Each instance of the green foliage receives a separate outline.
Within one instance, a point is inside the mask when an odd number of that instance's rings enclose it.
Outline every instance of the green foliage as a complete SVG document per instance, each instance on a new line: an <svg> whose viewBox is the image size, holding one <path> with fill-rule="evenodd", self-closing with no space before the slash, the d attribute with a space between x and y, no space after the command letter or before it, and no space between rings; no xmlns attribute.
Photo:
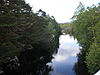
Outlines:
<svg viewBox="0 0 100 75"><path fill-rule="evenodd" d="M96 42L98 41L94 41L92 45L91 45L89 49L90 51L87 55L87 57L86 55L87 61L86 62L89 69L89 72L92 74L96 72L100 69L100 47L99 49L100 44L98 43Z"/></svg>
<svg viewBox="0 0 100 75"><path fill-rule="evenodd" d="M60 28L56 21L55 20L55 19L47 15L46 14L45 12L41 10L40 9L38 13L36 13L36 14L32 12L31 8L28 3L27 5L24 0L0 0L0 59L1 61L8 57L12 57L19 53L19 52L23 52L22 51L27 49L29 47L27 46L34 48L35 44L41 45L39 44L44 44L45 48L49 49L51 53L54 52L57 47L56 45L57 45L59 41L58 40L60 33ZM40 11L42 14L43 15L39 15Z"/></svg>
<svg viewBox="0 0 100 75"><path fill-rule="evenodd" d="M89 73L90 71L91 73L92 74L96 72L100 69L100 57L99 59L100 55L100 46L99 48L100 44L100 28L99 30L100 26L100 22L96 24L94 28L95 32L94 41L91 45L89 49L90 52L88 53L86 57L87 59L87 61L86 62L89 69Z"/></svg>
<svg viewBox="0 0 100 75"><path fill-rule="evenodd" d="M64 24L60 24L61 30L62 28L62 33L69 34L71 35L73 30L72 25L72 23L62 23Z"/></svg>
<svg viewBox="0 0 100 75"><path fill-rule="evenodd" d="M60 24L60 26L61 28L65 28L69 26L71 26L71 24L69 23L64 23Z"/></svg>
<svg viewBox="0 0 100 75"><path fill-rule="evenodd" d="M2 15L4 16L0 16L0 26L12 26L16 25L16 17L12 16L8 15L10 16L6 15Z"/></svg>
<svg viewBox="0 0 100 75"><path fill-rule="evenodd" d="M81 4L80 4L76 11L74 16L73 17L73 24L72 22L73 30L73 34L76 39L77 37L77 39L79 43L82 48L81 51L83 57L84 59L85 57L84 62L86 62L88 68L90 73L92 74L96 72L96 71L100 69L100 65L99 64L100 60L99 55L100 57L100 47L99 49L100 43L100 14L99 16L100 12L100 6L99 4L96 8L96 6L89 7L86 9L82 9L85 7ZM83 62L83 59L82 60Z"/></svg>

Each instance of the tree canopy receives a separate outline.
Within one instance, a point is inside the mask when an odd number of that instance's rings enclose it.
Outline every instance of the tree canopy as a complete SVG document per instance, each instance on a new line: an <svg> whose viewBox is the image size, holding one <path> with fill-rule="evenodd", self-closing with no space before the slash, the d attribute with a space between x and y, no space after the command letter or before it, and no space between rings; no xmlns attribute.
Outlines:
<svg viewBox="0 0 100 75"><path fill-rule="evenodd" d="M75 14L72 19L73 19L73 24L72 22L73 26L73 34L76 39L77 37L77 39L79 43L82 48L80 54L81 52L81 57L79 58L82 58L83 56L82 63L83 61L85 65L85 62L89 70L89 73L93 74L99 70L100 68L100 57L99 59L100 55L100 47L99 49L100 43L100 7L99 3L98 6L93 5L93 6L86 8L85 9L82 3L80 3L75 13Z"/></svg>
<svg viewBox="0 0 100 75"><path fill-rule="evenodd" d="M40 46L40 42L41 43L47 46L49 50L50 49L51 49L50 51L51 53L57 48L55 47L58 43L58 39L60 34L60 28L55 19L45 14L47 13L45 12L44 11L40 9L37 14L32 11L32 7L23 0L0 0L0 61L2 61L8 57L12 57L16 55L20 52L21 52L25 49L30 48L28 47L34 48L35 44L39 44ZM40 11L42 14L43 15L39 15Z"/></svg>

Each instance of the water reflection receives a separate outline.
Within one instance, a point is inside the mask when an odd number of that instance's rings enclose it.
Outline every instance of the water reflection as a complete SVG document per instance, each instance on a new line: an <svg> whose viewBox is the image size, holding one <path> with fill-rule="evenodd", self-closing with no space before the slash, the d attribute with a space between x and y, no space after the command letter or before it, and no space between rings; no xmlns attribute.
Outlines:
<svg viewBox="0 0 100 75"><path fill-rule="evenodd" d="M15 65L15 61L14 63L10 62L12 59L6 62L2 65L2 68L0 65L0 69L5 72L1 75L49 75L49 72L52 71L52 67L47 65L48 62L51 62L52 57L53 59L52 53L56 52L54 51L56 50L51 50L51 48L46 45L49 45L44 42L40 42L37 44L33 44L33 48L30 49L26 48L21 52L20 51L19 55L17 55L20 65L21 66L16 67ZM54 49L58 47L57 44L53 44L55 47ZM52 41L51 45L52 43L53 43Z"/></svg>
<svg viewBox="0 0 100 75"><path fill-rule="evenodd" d="M27 75L25 74L30 75L48 75L49 71L50 71L53 69L49 66L45 64L52 61L50 60L53 58L50 53L46 50L45 49L41 51L42 50L37 48L36 52L35 50L33 51L26 51L23 53L21 53L20 57L19 55L19 59L21 64L20 70L20 74L18 75L22 74L23 75Z"/></svg>
<svg viewBox="0 0 100 75"><path fill-rule="evenodd" d="M1 75L88 75L87 73L83 73L87 70L81 62L80 64L79 58L78 58L78 62L77 59L77 55L78 53L78 57L80 56L83 59L81 54L78 52L80 52L79 48L79 44L77 44L77 40L72 37L68 35L61 35L59 39L56 39L57 42L55 44L52 40L52 44L51 42L48 47L48 44L44 42L40 42L36 44L32 44L33 46L33 48L32 49L28 49L26 48L21 52L17 56L19 60L20 66L16 67L13 63L4 63L3 67L1 68L0 69L5 72ZM73 68L73 66L75 71L74 73ZM59 44L60 41L60 46ZM8 66L11 65L13 66ZM59 46L59 50L58 48ZM55 53L56 52L58 53Z"/></svg>
<svg viewBox="0 0 100 75"><path fill-rule="evenodd" d="M48 63L48 65L52 66L53 69L54 70L49 73L52 75L75 75L74 70L73 72L73 67L74 65L77 61L77 55L79 52L79 45L77 44L77 40L75 39L74 41L74 38L68 35L61 35L60 40L60 46L58 50L57 54L52 55L54 56L54 59L52 59L52 63Z"/></svg>

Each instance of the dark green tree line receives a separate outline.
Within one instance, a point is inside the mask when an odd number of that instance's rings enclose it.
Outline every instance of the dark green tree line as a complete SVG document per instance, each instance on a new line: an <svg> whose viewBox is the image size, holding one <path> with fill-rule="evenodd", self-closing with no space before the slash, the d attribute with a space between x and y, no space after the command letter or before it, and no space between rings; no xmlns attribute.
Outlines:
<svg viewBox="0 0 100 75"><path fill-rule="evenodd" d="M51 49L50 52L53 53L56 48L55 46L58 44L58 40L60 33L60 28L55 19L54 18L47 15L45 14L47 13L41 10L40 9L38 13L34 13L32 12L32 8L23 0L0 0L0 61L2 61L8 57L12 57L16 55L24 49L30 48L34 48L35 43L40 45L40 43L45 45L45 47L49 48L47 49ZM42 14L43 15L38 15L39 13L40 11Z"/></svg>

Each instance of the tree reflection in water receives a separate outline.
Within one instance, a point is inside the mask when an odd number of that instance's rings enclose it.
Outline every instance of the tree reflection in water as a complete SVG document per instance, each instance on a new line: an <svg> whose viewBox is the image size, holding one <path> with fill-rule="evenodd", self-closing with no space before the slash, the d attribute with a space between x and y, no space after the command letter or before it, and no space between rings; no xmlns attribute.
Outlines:
<svg viewBox="0 0 100 75"><path fill-rule="evenodd" d="M76 75L91 75L88 73L88 69L87 66L85 62L86 58L85 60L85 53L83 49L81 50L80 48L80 52L81 53L77 54L78 60L75 64L73 68L74 72L75 70Z"/></svg>
<svg viewBox="0 0 100 75"><path fill-rule="evenodd" d="M46 65L49 61L50 63L52 58L53 58L51 52L50 54L50 50L48 49L49 48L43 45L45 44L41 43L42 44L38 45L35 44L33 49L31 50L26 50L20 53L19 58L21 64L19 65L21 65L19 73L21 73L23 75L27 74L28 75L48 75L49 73L50 70L51 72L52 68L50 66Z"/></svg>
<svg viewBox="0 0 100 75"><path fill-rule="evenodd" d="M51 61L53 57L52 54L57 50L58 46L59 45L53 45L57 47L54 47L55 50L51 50L51 48L47 46L46 47L46 43L44 46L44 43L37 43L39 44L35 44L34 43L33 48L30 49L26 48L21 52L19 54L17 57L18 57L20 65L17 69L11 69L9 72L7 68L5 71L4 67L2 70L6 73L3 75L50 75L49 72L53 70L52 67L47 65L48 62L52 62ZM4 66L7 67L7 66L8 65Z"/></svg>

